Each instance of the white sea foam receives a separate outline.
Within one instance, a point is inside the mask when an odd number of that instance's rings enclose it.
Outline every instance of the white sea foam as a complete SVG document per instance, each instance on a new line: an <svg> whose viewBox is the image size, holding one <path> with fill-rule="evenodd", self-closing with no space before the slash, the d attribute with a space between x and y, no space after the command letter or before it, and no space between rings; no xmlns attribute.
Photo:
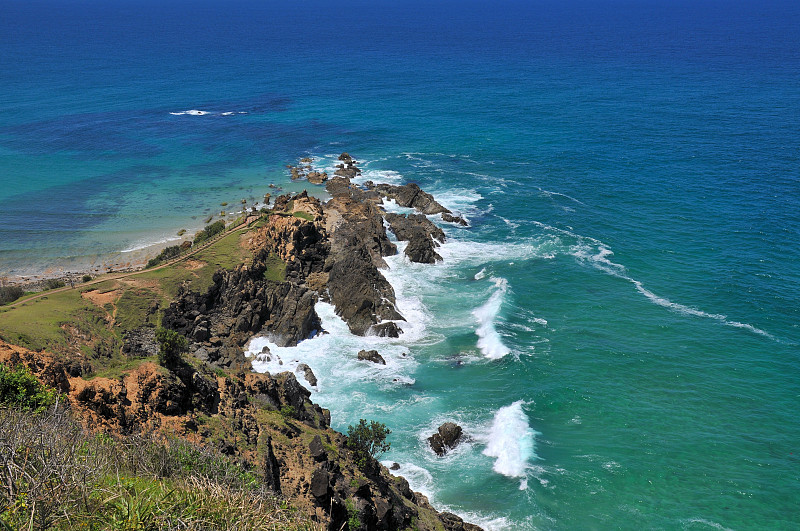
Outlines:
<svg viewBox="0 0 800 531"><path fill-rule="evenodd" d="M497 458L492 469L496 472L509 477L524 478L530 465L530 460L539 458L535 452L535 438L536 432L530 427L528 418L523 409L524 402L520 400L501 408L496 412L491 426L488 443L483 453L488 456Z"/></svg>
<svg viewBox="0 0 800 531"><path fill-rule="evenodd" d="M345 322L336 315L332 305L319 301L315 307L326 333L303 341L294 347L278 347L268 335L253 338L247 348L247 355L253 358L253 367L255 371L275 373L285 371L295 372L299 364L304 363L310 366L318 380L316 388L309 387L323 406L330 406L342 389L342 382L356 387L359 381L372 381L382 386L413 385L413 373L417 365L404 342L404 338L394 339L375 337L362 337L351 334ZM386 366L356 360L356 353L361 349L377 349L386 361ZM264 346L269 347L269 356L260 355ZM298 378L303 379L303 375L299 373Z"/></svg>
<svg viewBox="0 0 800 531"><path fill-rule="evenodd" d="M486 303L473 311L473 314L478 322L476 333L479 338L477 344L484 356L491 359L498 359L504 357L512 351L504 344L500 335L495 328L495 321L499 315L503 300L508 288L508 283L506 279L500 278L491 278L497 288Z"/></svg>
<svg viewBox="0 0 800 531"><path fill-rule="evenodd" d="M602 242L593 238L580 236L564 229L560 229L538 222L534 221L533 224L549 232L562 235L567 239L571 239L575 242L568 247L568 252L580 261L588 264L608 274L632 283L637 291L653 303L683 315L714 319L727 326L744 329L756 334L761 335L773 340L777 340L774 336L767 332L750 324L728 319L726 315L708 312L675 302L660 296L645 288L642 282L631 277L628 273L626 267L609 259L615 253Z"/></svg>
<svg viewBox="0 0 800 531"><path fill-rule="evenodd" d="M170 112L171 115L187 115L200 116L210 114L210 112L208 111L199 110L195 109L190 109L192 110L188 110L179 112Z"/></svg>
<svg viewBox="0 0 800 531"><path fill-rule="evenodd" d="M479 272L474 275L474 279L476 280L480 280L486 277L486 269L484 266Z"/></svg>
<svg viewBox="0 0 800 531"><path fill-rule="evenodd" d="M157 246L176 241L179 241L183 239L182 237L171 236L154 241L148 240L143 240L133 244L131 247L124 249L119 252L123 253L127 253L145 249L149 247Z"/></svg>

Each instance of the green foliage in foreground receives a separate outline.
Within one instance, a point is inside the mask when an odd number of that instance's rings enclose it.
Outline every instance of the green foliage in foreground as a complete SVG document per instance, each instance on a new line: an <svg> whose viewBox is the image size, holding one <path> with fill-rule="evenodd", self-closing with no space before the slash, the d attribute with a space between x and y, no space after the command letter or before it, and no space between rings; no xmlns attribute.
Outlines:
<svg viewBox="0 0 800 531"><path fill-rule="evenodd" d="M370 458L375 458L390 449L391 445L385 438L392 432L384 424L373 421L368 422L364 419L360 419L357 426L348 425L347 434L347 447L353 451L355 461L358 467L363 469L367 464Z"/></svg>
<svg viewBox="0 0 800 531"><path fill-rule="evenodd" d="M44 410L55 402L57 394L54 390L47 387L40 383L27 367L20 365L13 369L5 365L0 365L0 404L7 406L13 406L39 412Z"/></svg>
<svg viewBox="0 0 800 531"><path fill-rule="evenodd" d="M138 529L237 530L245 531L268 529L304 530L316 529L308 519L264 486L260 476L242 462L177 439L164 442L141 436L116 439L106 435L87 435L64 411L53 409L46 413L33 415L19 408L0 409L0 455L4 456L3 482L0 486L0 529L107 530L113 531Z"/></svg>
<svg viewBox="0 0 800 531"><path fill-rule="evenodd" d="M165 367L175 367L181 362L181 354L187 349L188 343L186 338L180 334L172 330L161 327L155 331L155 337L159 345L159 352L158 359L160 364Z"/></svg>

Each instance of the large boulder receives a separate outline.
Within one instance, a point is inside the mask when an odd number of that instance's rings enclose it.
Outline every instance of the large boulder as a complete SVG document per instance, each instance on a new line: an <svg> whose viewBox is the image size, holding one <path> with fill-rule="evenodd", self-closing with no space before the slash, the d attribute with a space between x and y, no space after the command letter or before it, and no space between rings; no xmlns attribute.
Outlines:
<svg viewBox="0 0 800 531"><path fill-rule="evenodd" d="M386 363L384 358L375 350L360 350L357 355L359 360L365 361L369 361L373 363L385 365Z"/></svg>
<svg viewBox="0 0 800 531"><path fill-rule="evenodd" d="M444 455L458 444L462 435L462 428L457 424L450 422L445 422L439 427L437 432L428 438L428 442L435 453L440 456Z"/></svg>

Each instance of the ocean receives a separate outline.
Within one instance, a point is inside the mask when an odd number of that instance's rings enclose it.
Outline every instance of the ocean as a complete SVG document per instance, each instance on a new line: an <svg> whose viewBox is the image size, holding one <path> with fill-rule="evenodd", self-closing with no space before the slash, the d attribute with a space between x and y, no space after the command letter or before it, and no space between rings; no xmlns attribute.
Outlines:
<svg viewBox="0 0 800 531"><path fill-rule="evenodd" d="M177 241L179 229L194 230L246 199L250 205L277 186L298 191L305 185L290 182L286 165L309 155L317 168L330 170L343 150L361 162L363 181L418 184L471 223L468 229L447 225L441 264L411 264L400 255L390 258L387 273L406 321L401 339L354 337L324 302L317 306L328 334L276 351L285 365L255 364L258 370L280 370L308 362L320 380L311 398L332 411L333 426L342 431L362 417L386 423L392 448L383 457L436 505L490 529L795 529L800 527L800 422L800 94L800 4L792 2L612 0L518 1L277 2L3 0L0 11L0 277L125 266L155 243ZM461 424L467 440L442 459L425 442L444 420ZM358 349L377 348L388 363L386 367L356 361ZM257 337L253 352L269 340Z"/></svg>

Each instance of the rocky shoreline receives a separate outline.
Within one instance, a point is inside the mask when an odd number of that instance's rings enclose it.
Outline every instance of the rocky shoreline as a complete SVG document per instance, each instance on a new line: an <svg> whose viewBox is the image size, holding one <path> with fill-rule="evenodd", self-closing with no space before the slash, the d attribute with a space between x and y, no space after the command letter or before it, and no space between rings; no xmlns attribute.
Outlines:
<svg viewBox="0 0 800 531"><path fill-rule="evenodd" d="M394 476L374 458L358 464L343 435L330 429L330 413L309 401L310 392L300 385L292 372L254 374L244 349L253 337L266 335L279 346L290 346L324 331L314 307L319 299L331 303L353 334L397 337L403 332L398 323L405 320L397 308L394 290L380 271L387 267L384 257L397 253L386 228L407 245L404 254L413 262L432 264L442 259L435 250L445 239L445 233L425 216L438 215L459 227L467 224L414 185L354 184L349 180L360 172L354 159L342 153L342 163L330 180L315 176L332 197L325 203L305 193L277 196L270 211L264 213L263 223L249 231L243 243L253 257L232 269L219 269L213 274L210 287L203 292L181 287L173 301L164 309L160 324L188 339L188 362L167 369L146 361L118 378L83 378L91 372L90 361L78 354L57 357L0 342L0 362L27 365L46 383L63 392L73 410L88 429L123 435L138 432L176 434L246 460L258 471L267 484L329 529L360 529L481 530L452 513L438 513L423 495L412 491L404 478ZM158 351L153 325L145 324L126 332L120 350L131 358L153 357ZM419 214L392 214L381 208L385 199L417 210ZM442 448L453 447L461 433L453 437L453 427L436 443ZM358 358L375 364L384 360L377 351L363 351ZM298 368L309 383L315 379L312 366Z"/></svg>

